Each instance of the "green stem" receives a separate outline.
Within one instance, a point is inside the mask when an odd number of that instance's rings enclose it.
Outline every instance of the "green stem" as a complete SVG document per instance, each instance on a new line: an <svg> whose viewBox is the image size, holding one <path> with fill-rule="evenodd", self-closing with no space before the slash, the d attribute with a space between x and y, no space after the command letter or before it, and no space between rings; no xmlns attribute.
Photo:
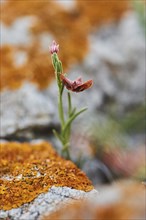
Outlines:
<svg viewBox="0 0 146 220"><path fill-rule="evenodd" d="M69 148L70 146L69 141L65 143L64 144L62 150L62 154L65 158L70 159L71 159L70 156Z"/></svg>
<svg viewBox="0 0 146 220"><path fill-rule="evenodd" d="M59 89L59 93L58 106L59 113L61 124L62 129L63 127L65 122L64 119L64 113L63 108L62 95L60 88Z"/></svg>
<svg viewBox="0 0 146 220"><path fill-rule="evenodd" d="M69 118L72 110L72 105L70 92L68 92L68 114Z"/></svg>

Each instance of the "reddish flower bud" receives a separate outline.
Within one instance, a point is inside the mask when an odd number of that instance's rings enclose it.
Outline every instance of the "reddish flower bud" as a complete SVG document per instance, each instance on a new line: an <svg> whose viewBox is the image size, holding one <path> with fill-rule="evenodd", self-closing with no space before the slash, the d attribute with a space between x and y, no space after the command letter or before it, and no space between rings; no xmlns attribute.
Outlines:
<svg viewBox="0 0 146 220"><path fill-rule="evenodd" d="M49 50L51 54L56 53L58 53L59 49L59 45L56 44L55 40L53 40L52 44L49 48Z"/></svg>
<svg viewBox="0 0 146 220"><path fill-rule="evenodd" d="M89 88L93 85L93 80L89 80L83 83L82 80L82 78L80 77L78 78L74 81L72 81L67 78L62 74L61 73L60 78L67 89L72 91L75 92L80 92L85 90Z"/></svg>

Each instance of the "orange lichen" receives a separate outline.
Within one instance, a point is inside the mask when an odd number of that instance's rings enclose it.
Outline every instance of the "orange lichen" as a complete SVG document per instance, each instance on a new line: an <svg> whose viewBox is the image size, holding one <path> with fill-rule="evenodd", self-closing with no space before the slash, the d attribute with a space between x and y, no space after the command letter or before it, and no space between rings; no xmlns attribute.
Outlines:
<svg viewBox="0 0 146 220"><path fill-rule="evenodd" d="M77 1L78 9L79 10L81 15L86 17L87 15L89 24L90 27L94 27L98 25L109 21L112 19L119 19L125 10L127 10L130 6L127 1L108 0L104 0L100 1L91 0L89 1Z"/></svg>
<svg viewBox="0 0 146 220"><path fill-rule="evenodd" d="M51 146L51 145L45 142L38 144L21 143L13 142L6 143L1 143L1 152L0 175L0 193L1 197L0 202L0 209L7 210L18 207L23 204L31 201L41 193L46 192L52 186L65 186L80 190L89 191L93 189L93 187L90 181L83 172L76 167L71 161L67 161L60 157Z"/></svg>
<svg viewBox="0 0 146 220"><path fill-rule="evenodd" d="M59 44L61 45L61 51L60 56L66 71L70 64L78 62L82 60L87 52L88 48L88 42L87 37L92 28L102 23L112 19L116 19L120 18L123 13L127 8L127 1L120 1L114 0L110 2L106 0L100 1L76 1L76 5L71 11L67 11L53 1L35 1L35 5L33 1L20 1L8 0L1 5L1 20L7 25L11 25L15 20L24 16L33 16L36 18L36 22L32 26L30 32L33 37L33 41L31 45L25 45L21 50L27 52L28 60L24 66L17 67L8 62L7 59L12 59L13 54L11 52L7 57L7 53L3 47L2 52L3 61L2 59L1 84L0 89L9 88L18 88L24 81L28 80L34 82L41 88L45 88L51 80L53 75L53 71L50 64L50 60L47 52L40 52L40 35L44 33L51 33ZM20 50L20 49L19 46L15 46L9 45L10 50ZM4 64L7 62L7 65Z"/></svg>
<svg viewBox="0 0 146 220"><path fill-rule="evenodd" d="M7 45L0 48L1 69L0 82L0 89L8 88L13 89L19 88L21 84L25 81L32 81L37 84L39 84L39 88L44 88L49 85L48 84L54 77L53 71L52 67L51 62L48 58L45 53L41 52L40 52L33 46L26 49L27 48L16 48L9 45ZM15 53L19 52L26 52L28 61L25 63L19 66L16 65L14 59Z"/></svg>

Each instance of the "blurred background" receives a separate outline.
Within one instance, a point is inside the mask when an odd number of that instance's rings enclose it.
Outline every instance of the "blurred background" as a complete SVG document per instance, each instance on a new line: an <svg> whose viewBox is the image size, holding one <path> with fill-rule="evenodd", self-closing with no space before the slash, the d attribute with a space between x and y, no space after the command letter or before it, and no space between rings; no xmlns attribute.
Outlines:
<svg viewBox="0 0 146 220"><path fill-rule="evenodd" d="M127 0L123 1L117 0L88 1L72 0L67 1L61 0L45 0L40 1L26 0L1 0L1 72L0 78L1 104L1 138L6 140L29 141L33 139L42 139L52 142L54 147L59 150L60 148L59 144L53 137L52 132L52 128L59 129L59 123L57 109L57 90L56 83L54 79L54 73L48 48L54 38L60 46L59 56L63 64L64 70L70 79L74 79L78 76L82 76L84 80L93 79L94 83L93 87L90 89L78 94L72 94L74 105L78 108L88 106L88 111L76 120L72 128L71 147L71 153L73 161L84 170L95 186L105 183L111 183L115 180L121 178L127 178L145 181L145 51L145 23L145 6L146 4L144 0ZM66 100L66 93L63 99Z"/></svg>

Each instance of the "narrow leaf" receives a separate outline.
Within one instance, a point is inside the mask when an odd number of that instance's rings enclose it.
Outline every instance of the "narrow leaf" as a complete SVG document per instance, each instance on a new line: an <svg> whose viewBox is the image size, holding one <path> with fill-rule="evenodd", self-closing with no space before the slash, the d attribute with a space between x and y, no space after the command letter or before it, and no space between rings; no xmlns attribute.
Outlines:
<svg viewBox="0 0 146 220"><path fill-rule="evenodd" d="M71 96L70 92L68 92L68 114L70 117L72 109Z"/></svg>
<svg viewBox="0 0 146 220"><path fill-rule="evenodd" d="M56 137L62 142L62 138L54 128L53 131L53 132Z"/></svg>
<svg viewBox="0 0 146 220"><path fill-rule="evenodd" d="M87 108L84 108L82 109L78 112L70 117L65 125L65 127L63 129L63 137L64 135L72 122L75 118L83 112L87 110Z"/></svg>

